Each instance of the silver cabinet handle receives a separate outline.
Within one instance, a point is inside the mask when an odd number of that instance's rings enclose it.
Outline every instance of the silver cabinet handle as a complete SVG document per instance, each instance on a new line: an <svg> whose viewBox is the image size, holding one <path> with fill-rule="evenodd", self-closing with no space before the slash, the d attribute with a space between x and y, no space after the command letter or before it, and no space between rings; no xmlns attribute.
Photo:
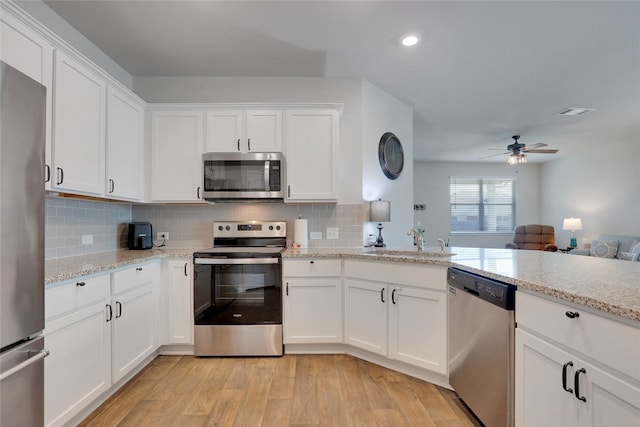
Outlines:
<svg viewBox="0 0 640 427"><path fill-rule="evenodd" d="M109 179L110 188L109 192L110 194L114 192L115 188L115 183L113 179Z"/></svg>
<svg viewBox="0 0 640 427"><path fill-rule="evenodd" d="M58 174L58 178L59 178L56 183L56 185L60 185L63 183L64 179L64 173L63 168L57 167Z"/></svg>
<svg viewBox="0 0 640 427"><path fill-rule="evenodd" d="M20 371L37 362L47 357L50 353L47 349L38 351L36 355L30 358L8 370L4 372L0 375L0 382Z"/></svg>
<svg viewBox="0 0 640 427"><path fill-rule="evenodd" d="M251 147L250 142L251 141L249 137L248 140L248 151L251 151Z"/></svg>
<svg viewBox="0 0 640 427"><path fill-rule="evenodd" d="M238 139L237 142L237 151L240 151L240 139Z"/></svg>
<svg viewBox="0 0 640 427"><path fill-rule="evenodd" d="M184 267L184 275L187 276L188 276L187 267L188 269L188 262L185 262Z"/></svg>
<svg viewBox="0 0 640 427"><path fill-rule="evenodd" d="M49 165L45 165L45 183L49 182L51 179L51 169Z"/></svg>

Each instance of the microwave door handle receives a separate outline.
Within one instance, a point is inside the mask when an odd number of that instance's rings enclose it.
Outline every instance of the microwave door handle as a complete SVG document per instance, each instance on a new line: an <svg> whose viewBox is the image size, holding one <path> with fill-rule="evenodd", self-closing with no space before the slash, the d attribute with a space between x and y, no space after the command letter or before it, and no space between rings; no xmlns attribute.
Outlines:
<svg viewBox="0 0 640 427"><path fill-rule="evenodd" d="M271 191L270 190L270 162L271 161L267 160L263 163L265 163L264 168L264 182L265 186L264 190L267 192Z"/></svg>

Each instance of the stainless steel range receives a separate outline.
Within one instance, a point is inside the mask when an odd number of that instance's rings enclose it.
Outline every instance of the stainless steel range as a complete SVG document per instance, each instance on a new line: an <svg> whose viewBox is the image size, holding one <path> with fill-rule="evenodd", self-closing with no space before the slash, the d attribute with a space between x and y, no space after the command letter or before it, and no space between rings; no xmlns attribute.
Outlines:
<svg viewBox="0 0 640 427"><path fill-rule="evenodd" d="M213 228L213 248L194 253L194 351L196 356L279 356L283 354L282 328L281 255L286 245L286 221L263 222L259 221L242 222L215 222Z"/></svg>

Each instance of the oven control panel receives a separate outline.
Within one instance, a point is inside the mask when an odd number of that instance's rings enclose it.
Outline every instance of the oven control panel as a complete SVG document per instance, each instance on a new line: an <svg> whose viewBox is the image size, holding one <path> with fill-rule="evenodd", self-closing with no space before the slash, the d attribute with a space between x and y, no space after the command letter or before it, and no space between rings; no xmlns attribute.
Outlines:
<svg viewBox="0 0 640 427"><path fill-rule="evenodd" d="M214 238L225 238L248 237L260 238L261 237L286 237L286 221L259 221L231 222L225 221L223 222L214 222L213 229L213 234Z"/></svg>

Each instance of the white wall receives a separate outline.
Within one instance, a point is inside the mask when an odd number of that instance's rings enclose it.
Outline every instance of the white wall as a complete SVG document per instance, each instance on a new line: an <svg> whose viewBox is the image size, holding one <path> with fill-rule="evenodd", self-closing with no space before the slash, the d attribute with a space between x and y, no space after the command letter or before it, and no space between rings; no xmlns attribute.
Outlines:
<svg viewBox="0 0 640 427"><path fill-rule="evenodd" d="M450 234L450 208L449 185L451 176L516 177L516 224L540 223L540 197L539 184L540 166L536 164L528 164L516 168L505 163L494 164L478 163L414 162L414 204L426 204L426 211L414 211L414 222L420 221L425 229L425 245L432 246L437 245L437 239L441 238L445 240L450 239L450 246L479 247L492 247L501 248L512 239L512 233L470 234Z"/></svg>
<svg viewBox="0 0 640 427"><path fill-rule="evenodd" d="M360 79L332 78L289 78L269 77L265 78L219 77L135 77L133 84L133 90L146 101L152 103L249 103L272 102L295 103L344 103L344 108L340 121L340 154L338 203L361 203L362 174L361 119L362 88Z"/></svg>
<svg viewBox="0 0 640 427"><path fill-rule="evenodd" d="M582 219L583 230L575 232L579 245L583 244L583 239L590 241L597 238L601 234L618 234L640 236L640 143L636 141L615 144L604 143L597 147L574 154L570 157L558 159L542 165L540 175L542 200L541 213L543 221L556 227L556 236L560 245L568 244L570 232L561 230L563 218L574 216Z"/></svg>
<svg viewBox="0 0 640 427"><path fill-rule="evenodd" d="M362 197L367 201L380 199L391 201L391 222L384 224L383 237L387 246L408 246L413 244L412 238L406 235L407 230L413 226L413 110L388 93L366 81L362 82L362 166L363 174ZM405 161L402 173L396 180L389 180L382 172L378 158L378 146L381 136L386 132L393 132L402 143ZM363 231L365 242L368 234L377 235L377 223L365 223Z"/></svg>
<svg viewBox="0 0 640 427"><path fill-rule="evenodd" d="M97 47L78 31L70 25L44 3L39 0L31 0L27 1L17 1L16 4L34 18L46 27L96 64L125 86L131 89L132 81L132 76L123 68Z"/></svg>

